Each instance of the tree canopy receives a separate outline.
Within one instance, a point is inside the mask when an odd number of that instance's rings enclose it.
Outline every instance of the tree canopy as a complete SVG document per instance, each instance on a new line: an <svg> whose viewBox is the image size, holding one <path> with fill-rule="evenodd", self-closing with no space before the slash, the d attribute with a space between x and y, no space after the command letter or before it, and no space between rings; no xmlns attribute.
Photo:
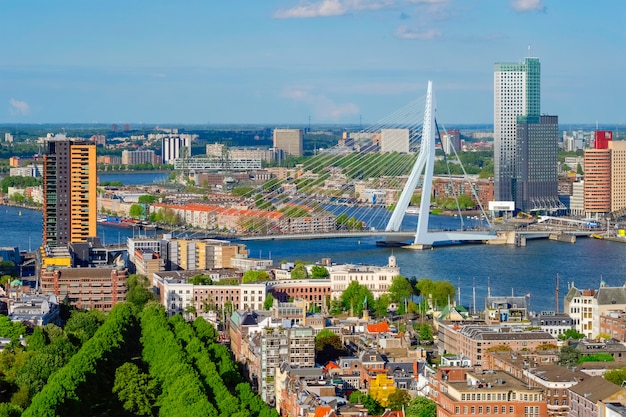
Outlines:
<svg viewBox="0 0 626 417"><path fill-rule="evenodd" d="M426 278L422 278L417 281L416 287L424 299L428 300L432 298L433 305L442 306L446 305L450 299L453 299L456 291L454 286L448 280L436 281Z"/></svg>
<svg viewBox="0 0 626 417"><path fill-rule="evenodd" d="M266 281L270 279L269 273L267 271L263 270L249 270L244 273L244 274L242 278L242 282L245 283L253 282Z"/></svg>
<svg viewBox="0 0 626 417"><path fill-rule="evenodd" d="M346 288L341 295L340 300L343 310L348 311L356 315L360 315L365 308L374 307L374 298L372 293L368 288L356 281L351 281L347 288Z"/></svg>
<svg viewBox="0 0 626 417"><path fill-rule="evenodd" d="M408 279L400 275L398 275L392 279L392 283L388 290L390 297L392 301L397 303L402 302L406 299L410 298L414 291Z"/></svg>
<svg viewBox="0 0 626 417"><path fill-rule="evenodd" d="M437 404L432 400L428 398L418 395L413 399L405 410L406 417L436 417Z"/></svg>

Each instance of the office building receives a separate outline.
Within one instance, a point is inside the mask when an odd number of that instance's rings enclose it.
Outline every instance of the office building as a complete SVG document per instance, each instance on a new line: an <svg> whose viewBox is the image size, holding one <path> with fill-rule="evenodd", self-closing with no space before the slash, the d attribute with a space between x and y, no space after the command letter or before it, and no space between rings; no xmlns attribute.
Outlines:
<svg viewBox="0 0 626 417"><path fill-rule="evenodd" d="M60 299L66 300L71 306L81 309L98 309L104 311L110 311L117 303L125 300L128 289L126 282L128 275L128 270L121 265L114 267L79 268L51 266L42 268L40 272L40 279L41 291L45 294L54 294Z"/></svg>
<svg viewBox="0 0 626 417"><path fill-rule="evenodd" d="M289 155L298 156L303 156L303 137L301 129L274 129L273 136L273 147L282 150Z"/></svg>
<svg viewBox="0 0 626 417"><path fill-rule="evenodd" d="M380 152L383 153L395 152L404 153L409 153L409 129L381 129L380 140Z"/></svg>
<svg viewBox="0 0 626 417"><path fill-rule="evenodd" d="M626 209L626 141L609 141L609 147L611 154L611 168L610 173L611 177L611 213Z"/></svg>
<svg viewBox="0 0 626 417"><path fill-rule="evenodd" d="M121 163L125 165L150 164L156 164L155 153L153 150L135 150L137 151L122 150Z"/></svg>
<svg viewBox="0 0 626 417"><path fill-rule="evenodd" d="M540 63L538 58L526 58L522 63L496 63L494 69L494 158L495 200L502 201L515 201L514 184L516 176L517 148L516 138L517 134L517 122L519 116L540 117Z"/></svg>
<svg viewBox="0 0 626 417"><path fill-rule="evenodd" d="M554 211L565 207L560 202L558 198L558 167L557 160L559 135L558 130L558 116L521 116L517 118L516 135L516 150L515 177L512 182L512 189L516 208L524 212L537 211Z"/></svg>
<svg viewBox="0 0 626 417"><path fill-rule="evenodd" d="M588 218L600 218L611 211L611 157L609 149L587 149L584 153L584 209L585 213Z"/></svg>
<svg viewBox="0 0 626 417"><path fill-rule="evenodd" d="M96 146L80 140L68 139L63 135L58 135L47 140L47 150L43 157L43 244L51 246L62 246L74 242L85 242L88 237L96 236L97 215L96 174Z"/></svg>
<svg viewBox="0 0 626 417"><path fill-rule="evenodd" d="M612 131L596 131L594 137L594 148L585 150L584 155L584 210L587 218L602 218L610 213L619 212L620 216L626 208L626 141L612 141Z"/></svg>
<svg viewBox="0 0 626 417"><path fill-rule="evenodd" d="M494 370L478 372L466 368L444 367L439 367L436 374L431 380L430 398L437 403L437 416L442 417L499 414L513 416L547 416L547 405L543 390L537 387L532 387L523 380L515 378L504 372Z"/></svg>

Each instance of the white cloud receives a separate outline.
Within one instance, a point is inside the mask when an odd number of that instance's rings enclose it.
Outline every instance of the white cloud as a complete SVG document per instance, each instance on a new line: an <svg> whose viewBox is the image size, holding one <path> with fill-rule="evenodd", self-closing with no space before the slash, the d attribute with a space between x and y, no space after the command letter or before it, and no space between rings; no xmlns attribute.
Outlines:
<svg viewBox="0 0 626 417"><path fill-rule="evenodd" d="M21 116L28 115L30 112L30 107L28 103L24 101L17 100L13 98L12 97L9 101L10 105L10 114L13 115L17 115Z"/></svg>
<svg viewBox="0 0 626 417"><path fill-rule="evenodd" d="M275 18L283 19L296 18L309 18L322 17L339 16L347 14L354 11L377 10L390 7L395 5L395 0L332 0L310 1L302 0L298 5L290 9L278 10L274 15Z"/></svg>
<svg viewBox="0 0 626 417"><path fill-rule="evenodd" d="M511 6L514 10L522 12L531 11L539 11L544 12L547 8L542 4L542 0L514 0L511 2Z"/></svg>
<svg viewBox="0 0 626 417"><path fill-rule="evenodd" d="M430 40L442 37L441 36L441 32L437 30L433 29L422 31L418 31L410 28L406 25L400 25L395 32L395 36L401 39L407 39Z"/></svg>
<svg viewBox="0 0 626 417"><path fill-rule="evenodd" d="M284 91L283 96L284 96L294 101L308 105L311 109L317 119L322 120L337 120L344 116L358 114L360 110L358 106L352 103L337 103L322 94L316 94L312 93L307 89L289 88Z"/></svg>

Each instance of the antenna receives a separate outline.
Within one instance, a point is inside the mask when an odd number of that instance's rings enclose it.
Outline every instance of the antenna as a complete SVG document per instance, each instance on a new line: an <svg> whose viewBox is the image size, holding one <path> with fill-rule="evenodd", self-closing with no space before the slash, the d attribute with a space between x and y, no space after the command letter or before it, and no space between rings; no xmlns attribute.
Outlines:
<svg viewBox="0 0 626 417"><path fill-rule="evenodd" d="M476 313L476 293L475 278L473 278L473 310L474 316Z"/></svg>
<svg viewBox="0 0 626 417"><path fill-rule="evenodd" d="M559 312L559 275L557 272L556 277L556 313L558 316Z"/></svg>

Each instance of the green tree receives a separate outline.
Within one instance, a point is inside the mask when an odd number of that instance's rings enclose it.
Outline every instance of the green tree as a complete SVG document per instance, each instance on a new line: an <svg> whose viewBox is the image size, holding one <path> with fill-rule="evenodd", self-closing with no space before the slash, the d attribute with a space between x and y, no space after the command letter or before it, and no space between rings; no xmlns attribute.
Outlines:
<svg viewBox="0 0 626 417"><path fill-rule="evenodd" d="M581 356L581 352L574 348L570 346L562 346L559 352L559 364L562 366L573 366L577 365L578 361Z"/></svg>
<svg viewBox="0 0 626 417"><path fill-rule="evenodd" d="M424 298L428 300L432 297L433 306L443 306L447 304L449 299L453 299L455 294L455 287L448 280L436 281L426 278L418 279L416 286L417 289Z"/></svg>
<svg viewBox="0 0 626 417"><path fill-rule="evenodd" d="M22 413L22 408L10 403L0 403L0 417L20 417Z"/></svg>
<svg viewBox="0 0 626 417"><path fill-rule="evenodd" d="M374 307L374 297L369 289L357 281L352 281L342 293L340 298L342 306L345 311L351 311L352 314L358 315L368 306Z"/></svg>
<svg viewBox="0 0 626 417"><path fill-rule="evenodd" d="M616 369L606 372L604 375L604 378L609 381L613 383L621 386L626 380L626 367L622 368Z"/></svg>
<svg viewBox="0 0 626 417"><path fill-rule="evenodd" d="M126 301L141 309L150 301L157 301L157 296L150 288L150 282L146 276L138 274L132 274L127 278L126 283L128 290L126 296Z"/></svg>
<svg viewBox="0 0 626 417"><path fill-rule="evenodd" d="M266 296L263 306L264 310L269 310L272 308L274 301L274 295L273 297L272 293L268 293Z"/></svg>
<svg viewBox="0 0 626 417"><path fill-rule="evenodd" d="M308 275L304 263L296 263L296 264L290 273L292 279L306 279Z"/></svg>
<svg viewBox="0 0 626 417"><path fill-rule="evenodd" d="M71 335L79 339L82 344L91 338L96 332L99 327L105 320L105 316L103 311L93 309L88 311L80 311L76 310L72 312L70 317L66 323L65 328L65 332L69 335Z"/></svg>
<svg viewBox="0 0 626 417"><path fill-rule="evenodd" d="M316 363L324 365L330 361L336 361L341 356L346 354L346 350L341 340L340 336L327 329L323 329L315 336L315 353Z"/></svg>
<svg viewBox="0 0 626 417"><path fill-rule="evenodd" d="M138 197L138 203L141 204L153 204L157 202L158 200L159 199L155 196L151 195L142 195Z"/></svg>
<svg viewBox="0 0 626 417"><path fill-rule="evenodd" d="M387 293L383 293L375 302L375 310L377 317L381 318L385 316L386 316L388 308L391 302L391 298L389 294Z"/></svg>
<svg viewBox="0 0 626 417"><path fill-rule="evenodd" d="M406 417L436 417L437 404L434 401L422 396L416 396L410 403L405 410Z"/></svg>
<svg viewBox="0 0 626 417"><path fill-rule="evenodd" d="M405 299L410 298L413 293L413 289L408 279L400 275L398 275L392 279L392 283L388 290L392 301L398 303L403 302Z"/></svg>
<svg viewBox="0 0 626 417"><path fill-rule="evenodd" d="M557 337L561 340L566 340L570 339L579 340L585 337L585 335L581 333L574 329L568 329Z"/></svg>
<svg viewBox="0 0 626 417"><path fill-rule="evenodd" d="M129 212L129 216L132 218L141 218L145 215L145 211L143 206L140 204L132 204L130 207Z"/></svg>
<svg viewBox="0 0 626 417"><path fill-rule="evenodd" d="M198 274L188 279L188 282L193 284L194 285L212 285L213 283L213 279L209 276L202 274Z"/></svg>
<svg viewBox="0 0 626 417"><path fill-rule="evenodd" d="M375 399L369 395L368 395L363 398L363 404L368 411L370 415L376 416L381 415L384 411L384 407Z"/></svg>
<svg viewBox="0 0 626 417"><path fill-rule="evenodd" d="M311 277L315 279L322 279L329 278L330 274L327 268L323 266L319 265L316 265L311 268Z"/></svg>
<svg viewBox="0 0 626 417"><path fill-rule="evenodd" d="M244 273L244 274L242 278L242 282L245 283L253 282L268 281L270 277L267 271L263 270L249 270Z"/></svg>
<svg viewBox="0 0 626 417"><path fill-rule="evenodd" d="M396 391L389 395L387 408L396 411L402 410L407 407L410 402L411 402L411 398L407 391L403 389L397 389Z"/></svg>
<svg viewBox="0 0 626 417"><path fill-rule="evenodd" d="M117 395L125 410L140 416L149 416L154 415L153 410L153 405L156 399L156 387L154 382L150 379L149 375L141 371L134 363L126 362L115 371L115 379L112 391Z"/></svg>

